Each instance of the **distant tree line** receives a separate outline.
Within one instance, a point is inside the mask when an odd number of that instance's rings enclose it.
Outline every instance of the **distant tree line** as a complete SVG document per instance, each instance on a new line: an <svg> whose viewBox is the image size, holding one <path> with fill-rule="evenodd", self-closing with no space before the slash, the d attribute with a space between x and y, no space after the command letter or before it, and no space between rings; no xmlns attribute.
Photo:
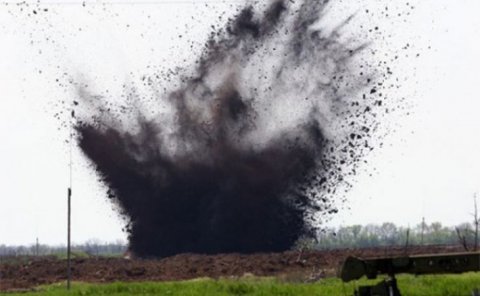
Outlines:
<svg viewBox="0 0 480 296"><path fill-rule="evenodd" d="M391 222L387 222L380 225L375 224L347 226L343 227L323 229L318 235L317 240L309 240L301 241L296 246L302 248L309 247L318 249L343 248L358 248L388 246L423 245L446 245L461 244L465 250L470 251L471 250L476 251L480 249L480 215L478 208L477 194L473 194L473 204L472 223L465 223L455 226L444 226L439 222L434 222L430 224L425 223L425 219L420 223L413 227L398 226Z"/></svg>
<svg viewBox="0 0 480 296"><path fill-rule="evenodd" d="M443 244L450 245L462 243L462 239L466 242L466 247L471 246L471 250L475 244L476 238L475 226L470 223L465 223L455 226L445 226L438 222L434 222L430 224L423 222L413 227L398 226L391 222L387 222L382 224L357 225L323 229L319 234L316 241L310 241L310 247L317 249L346 248L360 248L384 246L425 245L434 245Z"/></svg>
<svg viewBox="0 0 480 296"><path fill-rule="evenodd" d="M97 240L90 240L82 244L72 245L72 253L76 256L121 256L127 251L127 245L122 241L110 242L108 243ZM65 256L67 249L65 245L57 246L51 246L44 244L34 244L27 246L8 246L0 243L0 257L11 256L54 256L61 257Z"/></svg>
<svg viewBox="0 0 480 296"><path fill-rule="evenodd" d="M398 226L390 222L379 224L356 225L322 229L319 233L316 240L308 239L300 239L294 249L330 249L353 248L362 248L388 246L423 245L449 245L462 244L466 250L476 250L478 246L478 218L476 223L465 223L455 226L444 226L439 222L428 223L423 222L413 227ZM74 245L71 250L75 256L122 256L128 248L125 242L119 241L111 243L100 242L99 240L90 240L83 244ZM59 257L66 256L66 246L51 246L43 244L34 244L27 246L7 246L0 243L0 257L11 256L44 256L51 255Z"/></svg>

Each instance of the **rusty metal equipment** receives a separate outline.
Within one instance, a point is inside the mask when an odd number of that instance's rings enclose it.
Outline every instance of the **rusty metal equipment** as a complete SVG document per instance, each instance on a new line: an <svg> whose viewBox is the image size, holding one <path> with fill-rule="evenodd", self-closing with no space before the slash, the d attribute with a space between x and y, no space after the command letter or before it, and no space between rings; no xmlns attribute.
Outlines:
<svg viewBox="0 0 480 296"><path fill-rule="evenodd" d="M364 276L370 279L375 279L380 275L387 275L386 279L375 285L371 286L361 286L355 292L354 296L401 296L395 276L396 274L405 273L418 275L431 274L462 273L480 271L480 252L469 252L467 253L460 253L406 256L400 257L389 257L365 259L354 257L348 257L343 264L340 274L340 278L345 282L349 282L353 280L357 280ZM473 292L473 296L480 296L477 292Z"/></svg>

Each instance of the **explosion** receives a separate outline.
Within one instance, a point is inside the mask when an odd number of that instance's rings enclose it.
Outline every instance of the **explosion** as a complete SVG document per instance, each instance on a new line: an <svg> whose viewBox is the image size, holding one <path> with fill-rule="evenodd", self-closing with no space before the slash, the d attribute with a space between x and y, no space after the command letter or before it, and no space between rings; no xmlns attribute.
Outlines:
<svg viewBox="0 0 480 296"><path fill-rule="evenodd" d="M332 30L322 29L321 21L326 12L328 1L304 0L299 2L276 0L265 6L253 5L244 8L228 22L225 29L213 32L190 75L181 79L181 86L173 88L165 95L158 95L155 100L159 110L155 116L133 103L120 109L101 107L101 99L80 89L83 105L94 106L80 115L76 127L80 148L97 170L101 179L109 188L109 196L129 221L127 228L131 250L141 257L163 257L185 252L208 253L240 252L244 253L282 251L290 248L301 237L314 237L321 217L337 212L335 190L346 183L345 176L353 174L357 163L370 148L368 140L376 121L372 111L378 103L373 71L359 65L365 44L342 40L341 30L348 24L349 18Z"/></svg>

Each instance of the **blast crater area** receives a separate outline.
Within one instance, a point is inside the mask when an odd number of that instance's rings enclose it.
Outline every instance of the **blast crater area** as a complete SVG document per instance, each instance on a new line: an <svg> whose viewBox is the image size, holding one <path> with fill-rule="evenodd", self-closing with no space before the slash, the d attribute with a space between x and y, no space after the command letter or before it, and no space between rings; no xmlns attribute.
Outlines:
<svg viewBox="0 0 480 296"><path fill-rule="evenodd" d="M381 92L381 75L374 59L366 59L367 42L342 38L342 32L349 27L350 17L328 31L320 25L330 5L329 1L304 0L300 1L272 1L267 5L245 6L223 28L212 33L190 74L180 79L182 83L155 98L157 105L167 111L154 116L134 103L115 107L102 106L102 98L80 89L80 103L75 105L77 119L75 128L78 145L97 171L101 180L109 189L109 196L127 220L130 250L140 257L164 257L182 253L199 253L206 254L229 253L281 252L289 249L302 237L315 237L322 220L338 211L339 188L348 188L349 181L364 157L372 148L370 141L379 122L376 112L385 106ZM141 97L133 94L129 98L139 101Z"/></svg>

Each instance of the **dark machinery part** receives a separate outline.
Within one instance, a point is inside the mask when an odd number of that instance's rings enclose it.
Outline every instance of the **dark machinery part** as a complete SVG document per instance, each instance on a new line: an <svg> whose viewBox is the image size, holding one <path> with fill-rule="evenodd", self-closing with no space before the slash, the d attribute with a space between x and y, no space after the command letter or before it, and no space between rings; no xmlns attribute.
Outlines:
<svg viewBox="0 0 480 296"><path fill-rule="evenodd" d="M354 296L382 296L386 295L391 296L401 296L399 289L398 289L395 277L387 279L386 279L382 281L375 285L369 286L360 286L355 292Z"/></svg>
<svg viewBox="0 0 480 296"><path fill-rule="evenodd" d="M429 274L462 273L476 271L480 271L480 252L473 252L469 253L460 253L427 255L421 255L398 257L392 257L365 259L354 257L348 257L344 263L339 277L345 282L359 279L364 276L370 279L376 279L378 275L388 275L387 279L381 282L376 285L359 287L355 292L355 296L401 296L400 292L397 286L395 275L401 273L406 273L418 275Z"/></svg>

